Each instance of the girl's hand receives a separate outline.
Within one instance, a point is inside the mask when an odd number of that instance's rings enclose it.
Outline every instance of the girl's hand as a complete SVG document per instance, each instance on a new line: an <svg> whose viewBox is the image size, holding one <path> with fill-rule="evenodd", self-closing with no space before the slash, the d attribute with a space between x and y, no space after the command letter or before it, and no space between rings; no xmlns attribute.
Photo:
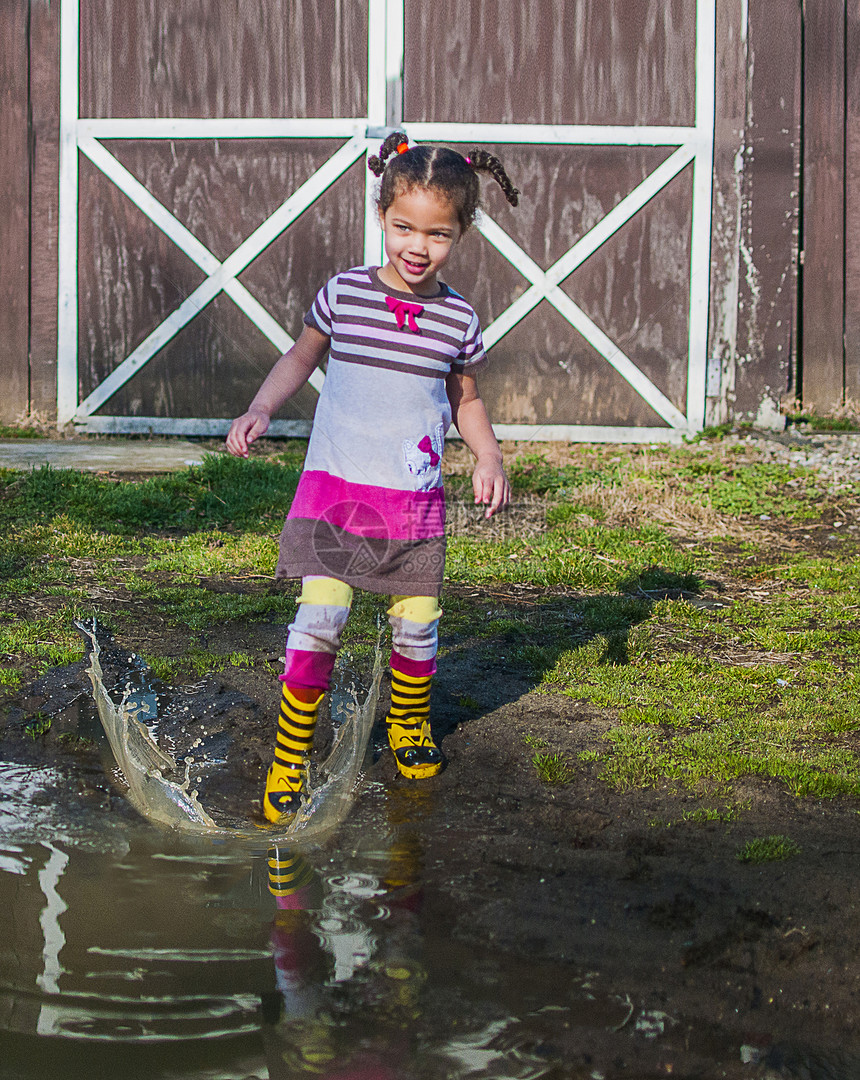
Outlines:
<svg viewBox="0 0 860 1080"><path fill-rule="evenodd" d="M226 440L227 449L233 455L248 458L250 444L265 433L269 426L271 416L263 410L252 406L247 412L233 421Z"/></svg>
<svg viewBox="0 0 860 1080"><path fill-rule="evenodd" d="M511 492L510 485L500 459L494 455L478 459L473 475L473 487L476 505L486 504L485 518L489 519L501 508L509 503Z"/></svg>

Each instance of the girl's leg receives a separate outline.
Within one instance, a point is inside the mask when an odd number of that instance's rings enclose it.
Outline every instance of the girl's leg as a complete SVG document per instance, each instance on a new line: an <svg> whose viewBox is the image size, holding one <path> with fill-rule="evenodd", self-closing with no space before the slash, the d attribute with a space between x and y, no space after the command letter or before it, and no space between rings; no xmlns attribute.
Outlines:
<svg viewBox="0 0 860 1080"><path fill-rule="evenodd" d="M431 680L436 669L437 629L442 612L435 596L394 596L388 614L392 630L391 675L392 682L391 708L386 719L388 738L398 769L403 775L413 779L425 778L437 774L442 768L442 753L433 741L429 724Z"/></svg>
<svg viewBox="0 0 860 1080"><path fill-rule="evenodd" d="M312 744L320 702L329 685L342 631L348 618L352 597L352 588L336 579L306 576L303 580L296 618L289 628L285 660L285 671L281 678L283 686L273 763L268 772L263 800L264 815L270 822L281 822L298 812L306 783L307 761Z"/></svg>

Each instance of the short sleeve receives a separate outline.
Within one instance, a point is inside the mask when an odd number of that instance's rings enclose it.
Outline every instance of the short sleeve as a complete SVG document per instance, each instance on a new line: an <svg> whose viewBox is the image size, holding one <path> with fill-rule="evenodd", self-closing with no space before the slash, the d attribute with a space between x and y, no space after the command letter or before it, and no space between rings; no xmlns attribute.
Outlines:
<svg viewBox="0 0 860 1080"><path fill-rule="evenodd" d="M451 368L452 372L473 374L484 367L489 362L484 348L478 316L472 312L470 321L465 331L464 340L459 356L452 362Z"/></svg>
<svg viewBox="0 0 860 1080"><path fill-rule="evenodd" d="M328 337L332 337L332 326L334 315L336 292L336 278L332 278L325 286L320 289L311 307L304 317L303 321L305 325L312 327Z"/></svg>

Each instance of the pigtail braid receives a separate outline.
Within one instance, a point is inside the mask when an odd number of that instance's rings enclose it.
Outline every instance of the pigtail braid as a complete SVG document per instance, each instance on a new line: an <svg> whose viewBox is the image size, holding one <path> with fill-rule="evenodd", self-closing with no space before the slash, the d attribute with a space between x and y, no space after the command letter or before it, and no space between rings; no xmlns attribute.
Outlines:
<svg viewBox="0 0 860 1080"><path fill-rule="evenodd" d="M468 161L475 170L487 172L497 181L510 205L518 206L519 189L515 188L499 158L485 150L479 149L473 149L469 154Z"/></svg>
<svg viewBox="0 0 860 1080"><path fill-rule="evenodd" d="M370 156L367 161L368 167L373 174L378 177L381 176L385 168L385 163L387 158L396 151L399 145L408 141L406 134L402 132L393 132L386 137L380 148L379 155Z"/></svg>

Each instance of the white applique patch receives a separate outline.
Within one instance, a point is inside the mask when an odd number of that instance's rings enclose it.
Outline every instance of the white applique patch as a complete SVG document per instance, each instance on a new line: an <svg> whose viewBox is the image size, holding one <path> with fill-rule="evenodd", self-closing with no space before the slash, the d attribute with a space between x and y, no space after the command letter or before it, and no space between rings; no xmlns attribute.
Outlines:
<svg viewBox="0 0 860 1080"><path fill-rule="evenodd" d="M441 475L441 462L444 445L444 425L439 423L432 434L425 435L416 442L407 438L403 443L403 455L408 471L418 479L418 490L430 490L438 486Z"/></svg>

